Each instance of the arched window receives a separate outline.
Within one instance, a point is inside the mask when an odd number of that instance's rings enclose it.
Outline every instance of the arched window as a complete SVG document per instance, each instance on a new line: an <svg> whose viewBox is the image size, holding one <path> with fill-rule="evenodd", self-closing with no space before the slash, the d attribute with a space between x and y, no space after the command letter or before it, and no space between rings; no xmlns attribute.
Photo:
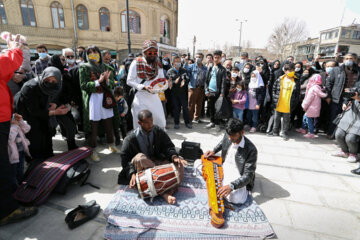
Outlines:
<svg viewBox="0 0 360 240"><path fill-rule="evenodd" d="M87 30L89 28L88 21L88 15L87 8L83 5L78 5L76 9L77 14L77 18L78 28L82 30Z"/></svg>
<svg viewBox="0 0 360 240"><path fill-rule="evenodd" d="M7 21L6 14L4 6L3 1L0 0L0 24L7 24Z"/></svg>
<svg viewBox="0 0 360 240"><path fill-rule="evenodd" d="M101 31L110 31L110 13L108 9L103 7L104 8L100 8L99 13L100 23L100 27Z"/></svg>
<svg viewBox="0 0 360 240"><path fill-rule="evenodd" d="M141 27L140 16L137 12L130 10L129 11L129 20L130 32L133 33L141 33ZM121 13L122 31L123 32L127 32L127 22L126 11L124 11Z"/></svg>
<svg viewBox="0 0 360 240"><path fill-rule="evenodd" d="M63 28L65 27L64 20L64 13L62 5L58 2L54 2L51 4L51 8L52 18L54 28Z"/></svg>
<svg viewBox="0 0 360 240"><path fill-rule="evenodd" d="M160 22L160 32L161 36L166 38L170 39L170 24L168 18L166 16L162 16L164 17L161 17Z"/></svg>
<svg viewBox="0 0 360 240"><path fill-rule="evenodd" d="M26 26L36 26L36 22L34 8L33 4L31 0L21 0L20 3L21 11L23 20L23 24Z"/></svg>

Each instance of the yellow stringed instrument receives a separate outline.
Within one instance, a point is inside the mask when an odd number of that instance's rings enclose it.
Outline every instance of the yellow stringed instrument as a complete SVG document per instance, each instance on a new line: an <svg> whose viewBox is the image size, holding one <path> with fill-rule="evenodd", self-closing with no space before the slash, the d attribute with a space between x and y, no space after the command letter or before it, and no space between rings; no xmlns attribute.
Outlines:
<svg viewBox="0 0 360 240"><path fill-rule="evenodd" d="M203 177L207 184L208 200L209 208L209 212L211 219L211 225L217 228L221 228L224 224L225 220L223 216L224 210L224 204L222 198L218 197L217 192L222 186L223 174L222 162L222 158L218 156L213 156L205 159L203 154L201 158L202 162L202 173Z"/></svg>

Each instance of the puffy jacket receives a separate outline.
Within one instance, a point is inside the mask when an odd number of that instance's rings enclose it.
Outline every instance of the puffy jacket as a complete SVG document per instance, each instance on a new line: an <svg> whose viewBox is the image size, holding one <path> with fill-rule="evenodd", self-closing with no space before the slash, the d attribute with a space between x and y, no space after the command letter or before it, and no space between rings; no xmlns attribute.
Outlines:
<svg viewBox="0 0 360 240"><path fill-rule="evenodd" d="M338 103L342 100L342 96L344 89L345 83L347 78L345 70L345 66L344 64L339 67L335 67L326 81L326 88L328 95L329 99L330 97L334 103ZM357 79L356 83L360 81L360 70L354 63L353 67L353 71L357 72Z"/></svg>
<svg viewBox="0 0 360 240"><path fill-rule="evenodd" d="M321 87L318 85L314 85L309 89L308 93L305 97L304 102L303 100L302 106L305 112L306 112L306 116L310 118L316 118L320 116L321 104L321 98L325 98L327 95L327 94L322 92Z"/></svg>
<svg viewBox="0 0 360 240"><path fill-rule="evenodd" d="M245 186L250 191L254 188L255 174L257 159L257 150L255 146L248 138L244 137L245 141L244 148L239 147L235 155L235 160L237 168L239 172L239 178L232 182L235 189L239 189ZM225 161L226 155L228 150L232 143L229 139L228 134L225 134L223 138L217 146L212 150L216 153L222 151L221 155L224 162Z"/></svg>
<svg viewBox="0 0 360 240"><path fill-rule="evenodd" d="M21 66L23 60L22 49L17 48L7 50L5 53L0 54L0 67L1 65L0 78L0 122L6 122L10 121L13 109L13 96L7 84L11 79L15 71Z"/></svg>
<svg viewBox="0 0 360 240"><path fill-rule="evenodd" d="M299 80L295 78L295 85L291 96L290 105L290 112L292 112L296 109L300 96L300 82ZM274 83L272 91L273 99L273 107L276 108L277 106L280 95L281 85L281 80L283 76L280 76Z"/></svg>

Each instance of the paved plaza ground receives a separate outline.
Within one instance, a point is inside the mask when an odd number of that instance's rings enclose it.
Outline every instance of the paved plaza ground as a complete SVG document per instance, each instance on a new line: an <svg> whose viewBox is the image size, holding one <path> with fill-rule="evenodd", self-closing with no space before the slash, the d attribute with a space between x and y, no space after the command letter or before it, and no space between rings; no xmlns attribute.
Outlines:
<svg viewBox="0 0 360 240"><path fill-rule="evenodd" d="M280 137L272 138L261 133L245 134L257 147L259 153L256 174L255 188L253 195L269 220L279 239L300 240L334 240L344 239L353 240L360 239L360 177L351 174L350 170L356 168L358 164L348 163L343 159L330 156L337 148L334 141L329 141L323 135L313 140L304 139L300 134L292 132L290 141L284 142ZM69 230L64 221L64 210L71 208L94 199L100 204L102 209L106 207L118 188L117 177L121 167L120 154L110 154L106 148L101 153L102 162L91 164L91 175L88 181L102 188L99 190L87 185L82 187L72 186L65 196L53 195L46 204L40 207L38 215L21 223L0 227L0 239L7 240L14 239L63 240L102 239L105 227L105 220L101 211L97 218L73 230ZM169 123L170 129L167 131L178 149L184 140L200 142L203 151L211 149L222 139L223 132L218 132L214 129L208 130L204 128L205 124L197 124L191 130L182 125L179 130L174 130L173 125ZM54 140L54 149L57 154L66 150L66 143L58 134ZM84 141L78 141L79 146Z"/></svg>

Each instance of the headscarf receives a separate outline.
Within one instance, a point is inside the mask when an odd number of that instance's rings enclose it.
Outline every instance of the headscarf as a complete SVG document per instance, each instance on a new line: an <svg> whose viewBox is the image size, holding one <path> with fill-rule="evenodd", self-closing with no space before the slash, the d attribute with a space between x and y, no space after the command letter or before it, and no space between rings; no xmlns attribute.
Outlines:
<svg viewBox="0 0 360 240"><path fill-rule="evenodd" d="M158 46L156 41L154 40L145 40L143 44L143 45L142 49L143 48L142 52L144 53L148 50L152 48L156 49L158 52Z"/></svg>
<svg viewBox="0 0 360 240"><path fill-rule="evenodd" d="M271 63L270 64L271 71L273 72L277 70L281 67L281 62L278 60L276 60ZM280 63L279 64L279 67L275 69L274 67L276 62Z"/></svg>
<svg viewBox="0 0 360 240"><path fill-rule="evenodd" d="M314 74L309 80L309 82L307 86L305 95L307 95L309 90L310 90L311 87L317 85L321 85L322 83L321 75L319 74Z"/></svg>
<svg viewBox="0 0 360 240"><path fill-rule="evenodd" d="M303 63L299 61L300 62L296 62L295 65L300 64L301 65L300 70L299 72L295 72L295 73L299 79L303 73Z"/></svg>
<svg viewBox="0 0 360 240"><path fill-rule="evenodd" d="M86 66L90 68L93 72L99 76L104 72L105 72L106 68L105 64L104 64L102 59L102 55L100 52L99 48L95 46L89 46L87 50L86 51L86 57L87 63L85 63ZM94 51L92 52L96 52L99 54L100 58L98 63L95 63L89 59L88 54L88 53L91 48Z"/></svg>
<svg viewBox="0 0 360 240"><path fill-rule="evenodd" d="M62 75L65 71L65 68L60 59L60 55L53 55L49 60L48 66L52 66L57 68L61 71Z"/></svg>
<svg viewBox="0 0 360 240"><path fill-rule="evenodd" d="M61 89L62 85L62 76L60 70L55 67L50 66L45 69L41 75L42 76L38 76L34 79L38 82L40 88L43 93L44 94L53 97L57 96ZM56 77L57 83L50 83L44 80L52 76Z"/></svg>
<svg viewBox="0 0 360 240"><path fill-rule="evenodd" d="M256 79L254 82L251 77L250 81L249 86L248 85L249 89L257 88L261 88L259 87L265 86L262 78L260 73L258 73L260 72L256 70L251 73L254 73L256 75Z"/></svg>

